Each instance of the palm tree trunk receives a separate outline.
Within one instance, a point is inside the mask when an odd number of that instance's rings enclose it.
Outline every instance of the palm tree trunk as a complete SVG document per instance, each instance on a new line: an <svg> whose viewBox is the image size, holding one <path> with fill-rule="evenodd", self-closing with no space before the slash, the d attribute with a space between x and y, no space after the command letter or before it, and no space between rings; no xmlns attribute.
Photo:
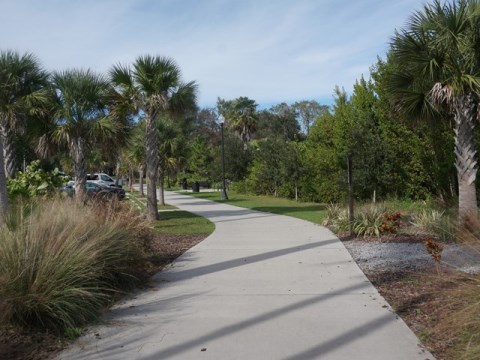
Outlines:
<svg viewBox="0 0 480 360"><path fill-rule="evenodd" d="M138 166L139 180L139 187L140 193L142 197L145 196L144 191L143 179L144 173L144 165L142 164Z"/></svg>
<svg viewBox="0 0 480 360"><path fill-rule="evenodd" d="M117 160L116 164L115 177L115 185L118 186L119 184L120 177L121 165L120 157L118 157Z"/></svg>
<svg viewBox="0 0 480 360"><path fill-rule="evenodd" d="M155 120L151 114L146 116L146 167L147 189L147 218L152 221L158 219L158 211L156 187L157 183L157 170L159 161L158 150L158 139L155 124Z"/></svg>
<svg viewBox="0 0 480 360"><path fill-rule="evenodd" d="M3 144L2 137L0 137L0 222L4 222L8 208L8 197L6 181L6 177L4 164L3 149Z"/></svg>
<svg viewBox="0 0 480 360"><path fill-rule="evenodd" d="M128 191L129 189L131 193L133 190L133 185L135 181L135 172L131 166L128 170Z"/></svg>
<svg viewBox="0 0 480 360"><path fill-rule="evenodd" d="M0 134L2 138L3 146L3 150L4 164L5 174L7 178L15 178L16 163L15 152L13 141L13 131L11 127L3 123L0 127Z"/></svg>
<svg viewBox="0 0 480 360"><path fill-rule="evenodd" d="M129 170L129 174L128 187L130 192L134 191L133 190L134 180L134 175L135 177L133 169L131 169Z"/></svg>
<svg viewBox="0 0 480 360"><path fill-rule="evenodd" d="M83 202L86 195L86 178L85 153L85 142L83 138L74 138L71 142L71 153L73 160L75 180L76 180L75 191L76 202Z"/></svg>
<svg viewBox="0 0 480 360"><path fill-rule="evenodd" d="M164 172L162 168L160 166L159 168L159 172L158 170L159 178L160 197L159 202L161 206L165 206L164 186Z"/></svg>
<svg viewBox="0 0 480 360"><path fill-rule="evenodd" d="M457 172L459 191L459 219L464 219L469 215L477 215L477 203L475 182L477 171L476 148L475 144L474 133L476 114L476 107L471 95L463 95L458 97L454 100L455 122L455 151L456 159L455 164Z"/></svg>

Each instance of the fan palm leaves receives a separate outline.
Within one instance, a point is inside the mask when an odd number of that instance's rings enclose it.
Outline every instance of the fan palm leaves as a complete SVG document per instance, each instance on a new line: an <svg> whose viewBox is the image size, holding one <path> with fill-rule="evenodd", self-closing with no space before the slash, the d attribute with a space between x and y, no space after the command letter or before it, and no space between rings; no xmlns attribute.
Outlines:
<svg viewBox="0 0 480 360"><path fill-rule="evenodd" d="M474 139L474 130L478 117L478 107L480 95L480 2L476 0L461 0L443 4L437 0L411 16L406 28L396 33L391 43L391 57L397 70L391 74L389 89L398 107L408 116L415 116L423 118L436 118L441 107L450 114L455 123L455 148L457 176L459 185L459 216L463 219L468 213L477 212L475 182L477 170L477 151Z"/></svg>
<svg viewBox="0 0 480 360"><path fill-rule="evenodd" d="M41 67L36 57L30 53L26 53L22 55L14 51L8 50L0 52L0 214L4 215L8 207L8 201L6 191L6 177L13 177L16 169L15 158L15 154L13 146L13 138L14 132L22 127L28 115L39 109L39 105L45 102L46 97L45 86L47 81L48 75Z"/></svg>
<svg viewBox="0 0 480 360"><path fill-rule="evenodd" d="M178 166L182 159L182 152L185 148L183 140L178 129L174 125L171 119L161 118L157 125L158 135L160 140L159 153L159 169L158 167L160 197L159 201L160 205L165 206L164 195L164 186L165 174L167 174Z"/></svg>
<svg viewBox="0 0 480 360"><path fill-rule="evenodd" d="M76 189L77 198L81 201L85 193L86 173L86 153L93 144L109 142L118 133L119 125L115 120L107 116L107 106L110 94L109 82L100 75L88 70L81 70L75 69L54 73L52 77L52 83L55 93L55 104L53 138L58 143L62 143L68 146L73 162L76 181Z"/></svg>
<svg viewBox="0 0 480 360"><path fill-rule="evenodd" d="M251 139L257 128L257 116L256 109L257 105L255 101L246 97L240 97L231 101L226 101L220 98L218 101L219 112L225 117L228 127L232 129L241 139L244 145L244 149L246 150L247 144Z"/></svg>
<svg viewBox="0 0 480 360"><path fill-rule="evenodd" d="M156 189L158 168L160 159L158 154L159 140L157 133L157 127L158 119L166 114L177 116L187 111L195 108L197 88L197 84L193 82L186 83L182 82L180 69L173 59L165 57L147 55L138 57L131 67L120 65L114 66L110 72L110 78L117 92L120 96L118 100L119 106L129 109L134 112L141 112L145 120L145 144L147 187L147 215L150 220L158 219L158 210Z"/></svg>

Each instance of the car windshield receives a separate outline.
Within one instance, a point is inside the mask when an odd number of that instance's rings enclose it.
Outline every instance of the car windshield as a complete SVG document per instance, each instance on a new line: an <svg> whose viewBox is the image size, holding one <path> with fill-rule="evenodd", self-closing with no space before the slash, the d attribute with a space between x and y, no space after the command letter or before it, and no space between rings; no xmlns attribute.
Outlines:
<svg viewBox="0 0 480 360"><path fill-rule="evenodd" d="M101 180L110 182L114 182L114 180L110 177L107 175L102 174L101 176Z"/></svg>

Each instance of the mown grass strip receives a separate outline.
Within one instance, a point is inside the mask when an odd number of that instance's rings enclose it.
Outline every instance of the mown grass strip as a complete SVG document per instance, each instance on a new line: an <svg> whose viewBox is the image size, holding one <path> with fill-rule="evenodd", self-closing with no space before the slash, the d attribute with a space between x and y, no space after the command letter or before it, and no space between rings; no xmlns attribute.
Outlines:
<svg viewBox="0 0 480 360"><path fill-rule="evenodd" d="M167 204L164 206L159 206L160 218L154 225L154 229L157 233L162 234L187 235L209 235L214 231L215 225L205 218L179 209L172 205ZM133 202L140 211L144 211L146 207L146 198L141 196L138 192L131 192L129 195L129 200Z"/></svg>
<svg viewBox="0 0 480 360"><path fill-rule="evenodd" d="M326 206L323 204L302 202L298 202L291 200L266 196L260 196L239 194L233 191L228 193L229 199L227 200L221 200L221 192L201 192L197 193L187 192L180 192L183 194L218 202L224 203L254 210L290 216L318 224L321 224L326 215Z"/></svg>
<svg viewBox="0 0 480 360"><path fill-rule="evenodd" d="M202 234L209 235L214 231L215 225L206 218L181 210L176 210L172 211L160 212L160 219L155 223L154 228L157 233L183 235Z"/></svg>

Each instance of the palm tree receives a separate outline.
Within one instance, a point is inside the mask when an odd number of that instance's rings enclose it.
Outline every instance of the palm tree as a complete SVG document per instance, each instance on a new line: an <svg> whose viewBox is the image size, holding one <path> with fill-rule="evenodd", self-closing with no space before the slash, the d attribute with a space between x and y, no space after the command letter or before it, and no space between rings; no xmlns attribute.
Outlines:
<svg viewBox="0 0 480 360"><path fill-rule="evenodd" d="M119 102L119 106L142 112L145 119L145 144L147 188L147 217L151 220L158 219L158 209L156 189L159 160L158 150L159 146L159 141L157 133L157 124L160 117L165 115L178 116L195 107L197 86L195 82L182 83L180 69L172 59L163 57L146 55L138 57L131 68L120 65L114 66L110 72L111 80L118 93L124 96Z"/></svg>
<svg viewBox="0 0 480 360"><path fill-rule="evenodd" d="M184 145L182 141L183 140L177 128L174 127L170 119L161 118L158 124L158 135L160 140L159 153L159 164L158 171L159 189L160 197L159 201L160 205L165 206L164 188L165 180L165 174L169 174L170 171L176 168L180 161L182 156L181 157L180 151L184 149Z"/></svg>
<svg viewBox="0 0 480 360"><path fill-rule="evenodd" d="M128 157L128 161L131 167L130 171L131 175L130 177L133 185L133 175L137 170L139 177L139 188L141 196L145 196L144 191L143 181L143 177L145 172L145 124L142 118L134 127L131 141L127 150L126 155Z"/></svg>
<svg viewBox="0 0 480 360"><path fill-rule="evenodd" d="M241 139L244 145L244 150L247 150L247 144L251 139L257 128L257 116L256 109L257 105L255 101L246 97L240 97L231 101L226 101L220 98L217 105L219 109L219 113L225 117L227 124Z"/></svg>
<svg viewBox="0 0 480 360"><path fill-rule="evenodd" d="M479 117L480 79L480 2L476 0L460 0L450 4L442 4L436 0L431 5L427 5L420 11L414 13L410 19L406 29L396 33L391 43L391 57L396 69L391 75L389 89L401 110L407 115L435 118L439 116L436 112L441 104L455 121L455 161L459 190L459 216L462 220L468 214L477 212L477 202L475 184L477 171L476 148L474 134L475 124Z"/></svg>
<svg viewBox="0 0 480 360"><path fill-rule="evenodd" d="M55 93L56 110L54 114L55 127L53 129L53 136L56 142L66 144L69 149L73 161L74 173L76 180L76 198L81 202L85 194L86 175L86 158L87 152L92 145L103 143L115 136L117 132L118 126L114 120L107 116L107 106L110 94L110 87L108 81L101 76L89 70L69 70L54 73L52 77L52 83Z"/></svg>
<svg viewBox="0 0 480 360"><path fill-rule="evenodd" d="M44 89L48 76L46 72L41 69L39 62L34 55L27 53L22 55L13 51L8 50L0 52L0 215L2 218L8 208L8 200L6 186L6 178L14 176L16 168L15 159L15 153L13 145L14 136L14 131L19 129L36 105L43 102L46 98Z"/></svg>

